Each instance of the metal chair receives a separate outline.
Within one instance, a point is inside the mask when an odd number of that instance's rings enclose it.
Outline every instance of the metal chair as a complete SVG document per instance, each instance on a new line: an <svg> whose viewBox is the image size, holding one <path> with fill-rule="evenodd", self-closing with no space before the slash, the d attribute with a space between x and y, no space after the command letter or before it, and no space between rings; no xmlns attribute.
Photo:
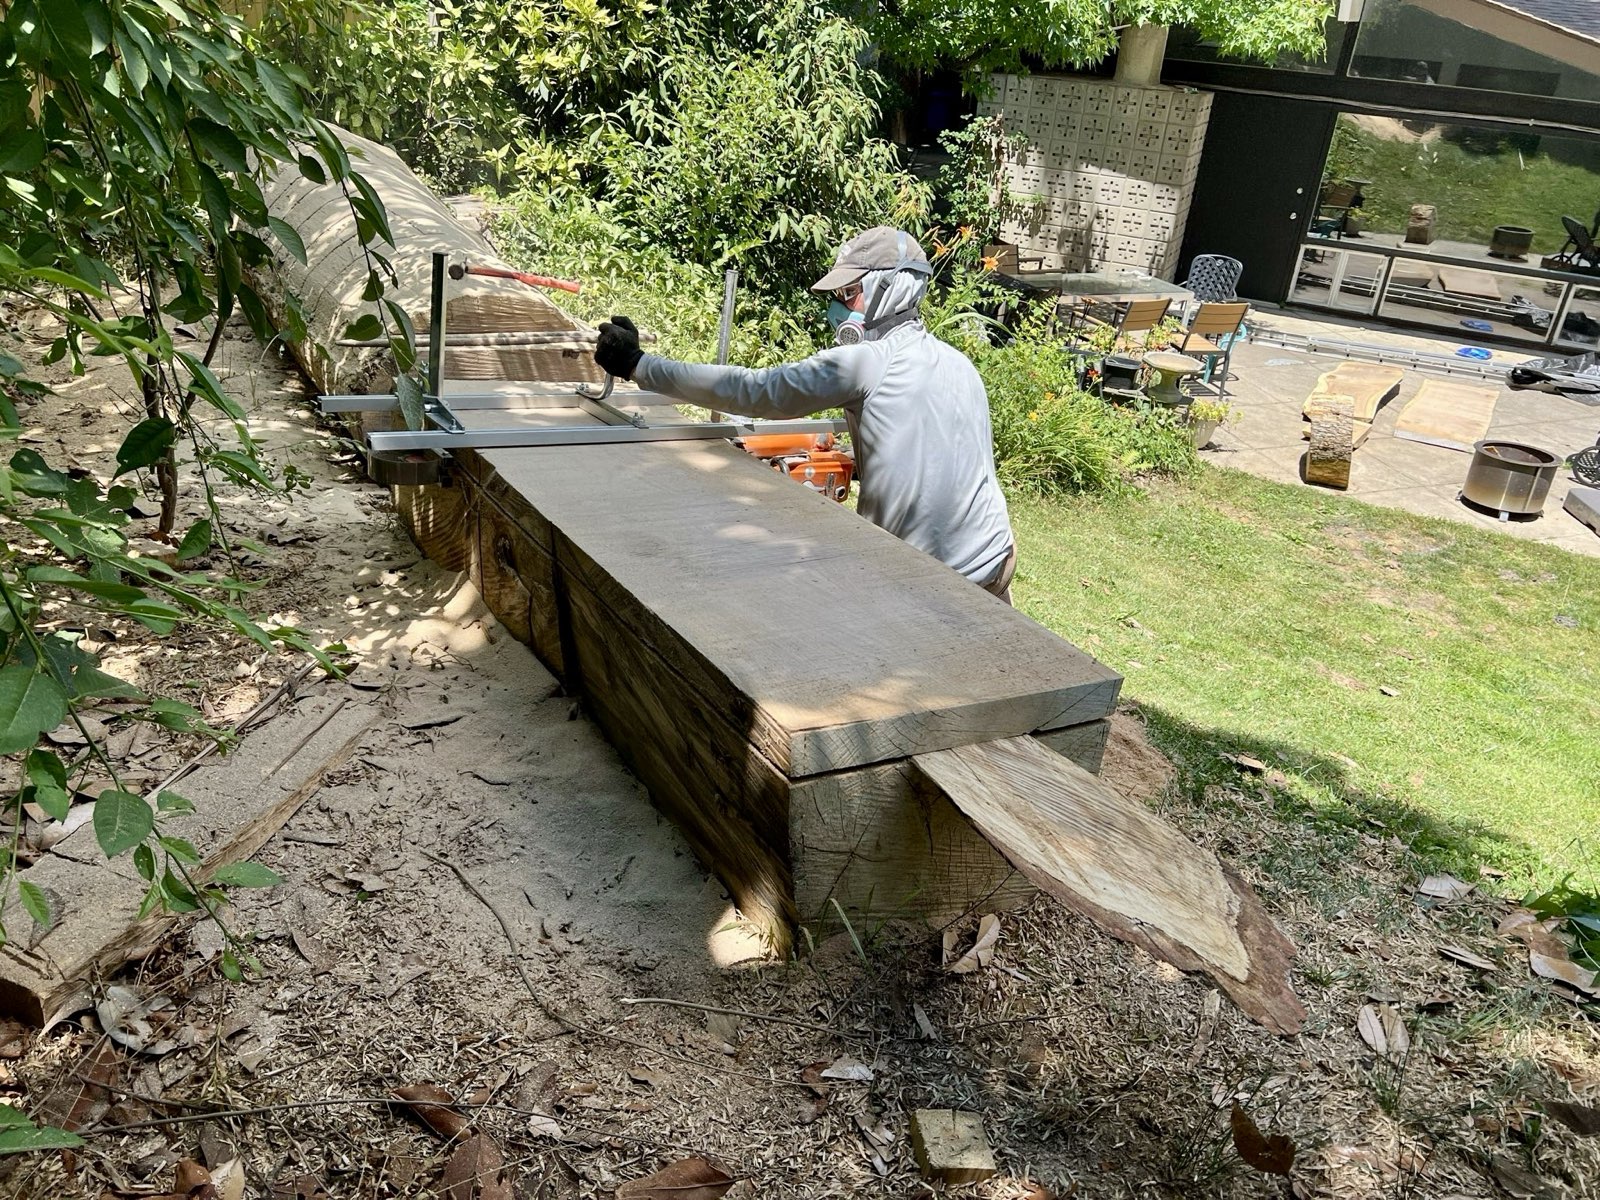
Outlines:
<svg viewBox="0 0 1600 1200"><path fill-rule="evenodd" d="M1560 251L1552 257L1552 262L1565 266L1579 266L1600 267L1600 250L1595 241L1595 235L1576 218L1564 215L1561 220L1568 236ZM1600 228L1600 213L1596 213L1596 226Z"/></svg>
<svg viewBox="0 0 1600 1200"><path fill-rule="evenodd" d="M1190 266L1188 277L1181 285L1193 292L1195 299L1203 303L1228 303L1237 299L1236 290L1244 268L1241 261L1227 256L1208 254L1195 256Z"/></svg>
<svg viewBox="0 0 1600 1200"><path fill-rule="evenodd" d="M1170 343L1173 350L1201 360L1206 364L1203 376L1204 381L1214 387L1219 400L1226 396L1226 384L1230 373L1232 348L1239 339L1249 307L1245 302L1232 303L1203 303L1186 329ZM1220 377L1213 381L1219 359L1221 367Z"/></svg>

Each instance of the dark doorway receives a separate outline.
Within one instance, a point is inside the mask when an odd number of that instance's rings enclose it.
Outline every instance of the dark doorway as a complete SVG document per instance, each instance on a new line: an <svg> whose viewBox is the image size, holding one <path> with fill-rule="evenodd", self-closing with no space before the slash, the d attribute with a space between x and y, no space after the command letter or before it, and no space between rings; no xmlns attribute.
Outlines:
<svg viewBox="0 0 1600 1200"><path fill-rule="evenodd" d="M1194 255L1222 253L1245 264L1238 291L1242 297L1280 303L1288 293L1302 236L1318 199L1320 178L1332 135L1336 110L1329 104L1219 91L1214 100L1181 254L1179 278L1183 278Z"/></svg>

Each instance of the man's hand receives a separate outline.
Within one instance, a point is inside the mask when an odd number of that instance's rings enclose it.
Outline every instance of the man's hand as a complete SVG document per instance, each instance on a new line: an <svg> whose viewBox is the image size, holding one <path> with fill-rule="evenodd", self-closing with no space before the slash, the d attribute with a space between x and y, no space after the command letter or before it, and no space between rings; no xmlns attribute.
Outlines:
<svg viewBox="0 0 1600 1200"><path fill-rule="evenodd" d="M594 355L595 362L609 374L630 381L643 355L636 326L629 317L619 315L600 325L598 339Z"/></svg>

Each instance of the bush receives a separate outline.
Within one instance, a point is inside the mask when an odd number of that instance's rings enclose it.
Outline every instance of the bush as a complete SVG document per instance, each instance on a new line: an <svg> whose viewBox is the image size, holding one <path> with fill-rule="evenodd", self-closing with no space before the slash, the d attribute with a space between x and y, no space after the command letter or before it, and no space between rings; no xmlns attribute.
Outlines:
<svg viewBox="0 0 1600 1200"><path fill-rule="evenodd" d="M612 206L576 196L524 191L512 197L496 211L494 233L497 245L510 261L545 274L578 278L584 284L581 294L551 293L553 299L584 320L594 323L623 312L661 339L651 350L689 361L713 361L723 293L723 273L704 265L681 262L663 247L651 243L616 218ZM802 357L812 352L823 329L823 307L815 297L796 293L785 303L774 304L741 288L730 347L730 361L755 367Z"/></svg>
<svg viewBox="0 0 1600 1200"><path fill-rule="evenodd" d="M1180 475L1193 470L1197 460L1187 428L1165 409L1119 407L1081 390L1077 383L1077 360L1060 347L1038 338L1024 337L1006 346L977 351L974 361L989 393L998 474L1006 488L1044 495L1069 493L1116 494L1131 490L1138 475L1149 473Z"/></svg>

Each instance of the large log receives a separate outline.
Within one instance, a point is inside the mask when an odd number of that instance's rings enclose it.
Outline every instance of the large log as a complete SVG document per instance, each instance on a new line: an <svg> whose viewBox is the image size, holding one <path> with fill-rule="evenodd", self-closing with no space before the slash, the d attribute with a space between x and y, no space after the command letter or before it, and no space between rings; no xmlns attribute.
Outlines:
<svg viewBox="0 0 1600 1200"><path fill-rule="evenodd" d="M337 345L346 327L360 314L378 309L361 298L373 263L355 236L355 224L344 190L334 182L318 185L302 176L293 164L282 164L262 188L271 214L293 226L307 247L306 265L279 248L272 270L255 280L280 320L292 295L301 302L308 338L291 347L314 384L325 393L380 393L392 390L394 362L387 350ZM429 332L431 256L436 250L475 264L509 269L478 231L467 228L444 202L427 189L391 149L346 131L338 131L355 167L383 198L397 246L379 239L371 248L388 258L397 277L384 294L404 308L420 335ZM445 320L452 333L563 331L581 327L542 293L512 280L472 276L453 286ZM451 376L462 379L600 379L589 354L576 348L490 347L452 348L448 356Z"/></svg>
<svg viewBox="0 0 1600 1200"><path fill-rule="evenodd" d="M1310 432L1310 442L1306 457L1304 476L1305 482L1343 489L1348 488L1352 457L1355 446L1351 400L1343 396L1331 396L1313 410Z"/></svg>

